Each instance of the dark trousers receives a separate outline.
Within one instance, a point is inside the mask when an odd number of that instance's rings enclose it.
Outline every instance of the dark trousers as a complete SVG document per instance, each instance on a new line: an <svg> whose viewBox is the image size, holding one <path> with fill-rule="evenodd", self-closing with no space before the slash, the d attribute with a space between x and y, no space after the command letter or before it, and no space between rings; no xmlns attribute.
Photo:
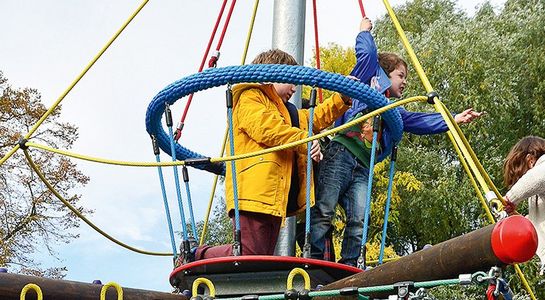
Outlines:
<svg viewBox="0 0 545 300"><path fill-rule="evenodd" d="M242 248L242 255L273 255L278 237L282 219L278 217L266 214L240 211L240 224ZM216 246L201 246L197 248L195 255L196 260L202 259L228 256L232 256L232 244ZM234 224L234 216L232 219Z"/></svg>

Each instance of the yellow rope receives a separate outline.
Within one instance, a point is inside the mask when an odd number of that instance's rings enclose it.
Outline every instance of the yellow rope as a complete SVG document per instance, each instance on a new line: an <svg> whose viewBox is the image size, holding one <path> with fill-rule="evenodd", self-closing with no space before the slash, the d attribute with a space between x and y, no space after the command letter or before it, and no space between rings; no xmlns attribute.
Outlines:
<svg viewBox="0 0 545 300"><path fill-rule="evenodd" d="M0 159L0 165L1 165L8 159L20 148L19 144L16 144L11 150L6 153L2 159Z"/></svg>
<svg viewBox="0 0 545 300"><path fill-rule="evenodd" d="M458 125L459 124L455 124L455 128L457 132L458 132L463 143L465 145L468 150L469 154L474 161L475 161L476 167L483 176L486 183L493 191L501 202L505 205L506 204L500 192L499 192L486 171L478 159L475 153L471 147L468 141ZM446 106L442 103L441 104L446 110Z"/></svg>
<svg viewBox="0 0 545 300"><path fill-rule="evenodd" d="M516 272L528 293L533 300L537 300L537 299L533 293L533 292L524 274L520 268L521 267L517 264L514 264L513 267L514 267Z"/></svg>
<svg viewBox="0 0 545 300"><path fill-rule="evenodd" d="M84 216L80 212L61 196L45 177L38 167L34 162L29 154L27 150L24 150L24 154L30 165L35 172L40 178L43 182L58 199L69 209L76 215L96 231L111 241L125 248L141 254L160 256L172 256L172 253L161 253L144 251L125 244L114 238L103 231Z"/></svg>
<svg viewBox="0 0 545 300"><path fill-rule="evenodd" d="M210 196L209 202L205 218L204 219L203 230L202 228L201 236L199 242L201 246L205 244L204 243L206 236L208 228L209 219L212 208L213 201L218 181L219 177L219 175L215 175ZM226 128L221 148L221 152L220 155L223 156L227 139L228 129Z"/></svg>
<svg viewBox="0 0 545 300"><path fill-rule="evenodd" d="M140 5L133 13L124 23L121 27L92 60L88 64L84 69L70 85L44 114L38 121L30 130L24 137L24 139L29 139L32 135L45 120L52 113L68 94L83 77L87 72L96 62L128 25L136 16L143 8L149 0L144 0ZM0 161L0 165L1 165L18 150L20 146L17 144L14 148L5 155Z"/></svg>
<svg viewBox="0 0 545 300"><path fill-rule="evenodd" d="M456 151L460 161L465 171L468 176L473 187L487 216L488 221L492 224L494 219L494 218L486 201L482 195L480 191L476 181L465 159L458 146L453 140L452 134L448 131L448 135L452 142Z"/></svg>
<svg viewBox="0 0 545 300"><path fill-rule="evenodd" d="M192 285L192 298L197 296L198 294L198 288L200 284L205 284L208 288L210 297L214 298L215 296L215 288L211 280L201 277L195 280Z"/></svg>
<svg viewBox="0 0 545 300"><path fill-rule="evenodd" d="M427 96L416 96L401 100L400 100L380 108L374 111L340 126L305 139L274 147L259 151L231 156L213 158L209 159L211 163L222 162L243 159L283 150L300 145L305 144L310 141L324 137L328 135L333 134L357 124L382 113L392 108L415 102L422 102L427 100ZM165 166L182 165L186 164L184 160L173 162L133 162L112 160L88 156L54 148L32 142L27 142L25 146L32 147L78 159L100 163L107 164L124 166L143 167Z"/></svg>
<svg viewBox="0 0 545 300"><path fill-rule="evenodd" d="M300 145L305 144L309 142L343 130L355 125L395 107L401 106L408 103L426 101L428 97L422 96L416 96L406 99L400 100L375 110L361 117L327 131L297 141L282 145L258 151L250 153L236 155L219 158L211 158L210 162L221 162L242 159L262 155L273 152L283 150Z"/></svg>
<svg viewBox="0 0 545 300"><path fill-rule="evenodd" d="M247 35L245 46L243 53L241 65L244 65L245 63L246 58L251 38L255 21L256 16L258 7L259 5L259 0L254 1L254 6L252 15L249 28Z"/></svg>
<svg viewBox="0 0 545 300"><path fill-rule="evenodd" d="M462 138L464 135L457 123L455 121L451 114L445 106L440 100L436 99L436 104L439 108L439 110L448 120L451 125L449 134L452 136L453 143L460 147L460 151L462 152L463 156L468 162L470 168L476 176L476 178L481 187L485 192L489 192L489 187L484 178L481 174L483 174L484 169L481 171L477 166L478 159L476 156L472 156L469 150L470 146L468 142Z"/></svg>
<svg viewBox="0 0 545 300"><path fill-rule="evenodd" d="M35 291L37 295L37 299L40 300L44 299L43 298L43 294L42 291L39 286L35 284L30 283L26 285L25 285L22 290L20 296L20 300L25 300L27 292L31 289Z"/></svg>
<svg viewBox="0 0 545 300"><path fill-rule="evenodd" d="M296 275L300 275L303 277L304 281L304 289L309 290L310 290L310 279L309 275L304 269L300 268L295 268L288 273L287 284L287 290L289 290L293 289L293 280Z"/></svg>
<svg viewBox="0 0 545 300"><path fill-rule="evenodd" d="M179 165L184 165L186 161L180 161L172 162L174 161L158 162L134 162L115 160L93 157L72 152L64 150L57 149L44 145L35 143L30 141L26 143L26 146L35 148L47 151L78 159L88 161L105 164L114 165L124 166L141 167L153 167L162 166L160 167Z"/></svg>
<svg viewBox="0 0 545 300"><path fill-rule="evenodd" d="M505 201L495 186L479 161L464 135L446 108L437 97L435 97L434 106L437 111L441 113L450 131L449 136L452 142L459 147L464 158L467 162L485 193L492 189L498 199L505 205ZM385 6L404 47L407 52L416 71L428 94L433 91L431 84L428 79L405 34L388 0L382 0ZM516 263L515 268L532 300L537 300L532 290L528 284L524 275ZM496 223L487 206L485 210L491 223ZM469 172L468 168L465 172ZM480 193L478 189L476 193Z"/></svg>
<svg viewBox="0 0 545 300"><path fill-rule="evenodd" d="M105 300L106 298L106 294L109 287L114 287L117 293L117 299L119 300L123 300L123 291L120 285L114 282L109 282L101 288L100 299L101 300Z"/></svg>

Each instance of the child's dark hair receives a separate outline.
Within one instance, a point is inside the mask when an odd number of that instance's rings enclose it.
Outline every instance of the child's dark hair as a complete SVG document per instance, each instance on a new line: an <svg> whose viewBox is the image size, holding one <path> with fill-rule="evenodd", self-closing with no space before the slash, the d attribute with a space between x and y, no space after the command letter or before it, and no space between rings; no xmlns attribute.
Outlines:
<svg viewBox="0 0 545 300"><path fill-rule="evenodd" d="M260 53L252 62L252 64L279 64L294 65L298 65L295 59L289 54L281 50L277 49L273 49Z"/></svg>
<svg viewBox="0 0 545 300"><path fill-rule="evenodd" d="M387 52L382 52L377 55L379 56L378 57L379 63L382 68L388 75L398 67L398 66L403 65L405 68L405 70L409 70L407 64L400 56L395 53Z"/></svg>
<svg viewBox="0 0 545 300"><path fill-rule="evenodd" d="M507 156L503 164L504 182L505 186L509 188L519 180L529 169L526 159L527 155L532 155L537 160L543 155L545 155L545 139L535 136L528 136L523 138L512 147Z"/></svg>

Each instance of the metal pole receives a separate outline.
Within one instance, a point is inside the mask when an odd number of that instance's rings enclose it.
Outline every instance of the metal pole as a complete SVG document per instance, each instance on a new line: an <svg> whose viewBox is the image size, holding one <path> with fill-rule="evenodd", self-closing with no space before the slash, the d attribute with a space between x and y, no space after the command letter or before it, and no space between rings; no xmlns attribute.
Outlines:
<svg viewBox="0 0 545 300"><path fill-rule="evenodd" d="M284 51L292 55L301 66L304 62L304 34L305 14L306 0L275 0L273 12L273 31L272 48L279 49ZM281 229L277 244L275 251L275 255L291 256L295 256L295 239L296 217L290 217L286 219L285 226ZM301 87L297 87L297 92L289 100L299 108L301 108Z"/></svg>
<svg viewBox="0 0 545 300"><path fill-rule="evenodd" d="M274 4L273 19L273 31L272 48L279 49L284 51L292 55L300 65L304 65L304 43L305 21L305 14L306 0L275 0ZM299 109L301 106L301 87L298 87L296 92L290 101L296 105Z"/></svg>

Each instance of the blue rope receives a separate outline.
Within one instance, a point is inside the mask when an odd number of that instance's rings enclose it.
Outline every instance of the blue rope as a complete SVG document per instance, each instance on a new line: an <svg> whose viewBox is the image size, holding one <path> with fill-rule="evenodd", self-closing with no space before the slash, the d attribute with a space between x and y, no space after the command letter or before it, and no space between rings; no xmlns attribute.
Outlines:
<svg viewBox="0 0 545 300"><path fill-rule="evenodd" d="M307 152L306 185L306 207L305 211L306 215L305 222L306 222L305 226L305 230L306 234L310 233L310 201L311 187L312 165L311 150L312 142L307 142ZM314 107L310 107L309 112L309 122L308 137L312 137L313 119L314 111Z"/></svg>
<svg viewBox="0 0 545 300"><path fill-rule="evenodd" d="M236 232L240 230L240 221L238 192L236 176L236 171L235 160L230 160L231 166L232 179L233 189L234 202L235 224L235 230ZM227 112L228 122L228 127L230 147L230 155L234 155L234 142L233 125L232 112L232 108L228 108Z"/></svg>
<svg viewBox="0 0 545 300"><path fill-rule="evenodd" d="M305 240L303 248L303 257L310 258L311 254L310 237L310 209L311 203L310 199L311 189L312 169L312 165L311 150L312 142L307 142L307 157L306 180L306 195L305 218ZM309 101L309 110L308 133L308 137L311 137L313 133L313 122L314 110L316 99L316 95L317 93L315 88L312 88L311 95Z"/></svg>
<svg viewBox="0 0 545 300"><path fill-rule="evenodd" d="M212 68L183 78L169 85L155 96L148 107L145 119L147 133L156 136L159 146L164 152L181 160L193 158L204 158L206 157L177 144L173 150L170 146L170 138L161 126L161 116L166 104L170 105L183 97L196 92L210 88L225 85L229 83L252 82L270 82L289 83L319 87L332 91L336 91L363 102L367 104L371 110L379 108L392 103L381 94L362 83L340 75L302 66L278 65L246 65L218 68ZM381 114L391 134L392 144L396 144L401 140L403 129L402 119L397 109L392 109ZM195 167L220 175L225 175L225 164L200 164Z"/></svg>
<svg viewBox="0 0 545 300"><path fill-rule="evenodd" d="M178 204L181 217L182 225L183 241L188 240L187 227L186 229L187 224L186 223L184 209L183 207L179 180L178 169L176 165L173 166L175 183L176 188ZM176 161L176 153L174 150L174 138L173 133L172 126L168 126L169 133L171 138L170 137L171 149L171 153L175 153L172 157L172 161Z"/></svg>
<svg viewBox="0 0 545 300"><path fill-rule="evenodd" d="M199 242L198 240L197 229L195 221L192 203L190 190L188 181L186 181L185 184L186 193L188 201L188 206L192 228L193 237L194 237L197 243Z"/></svg>
<svg viewBox="0 0 545 300"><path fill-rule="evenodd" d="M361 249L364 249L366 246L368 229L369 225L369 220L371 201L371 197L373 184L374 170L376 151L377 144L378 140L378 131L374 130L373 132L373 136L369 169L368 187L367 188L366 202L364 220L362 238L361 245ZM376 117L373 123L375 127L376 126L375 122L379 122ZM361 261L365 262L366 258L361 256ZM366 253L362 252L362 256ZM364 263L363 265L358 267L364 267Z"/></svg>
<svg viewBox="0 0 545 300"><path fill-rule="evenodd" d="M389 181L387 194L387 198L385 206L385 213L384 217L382 235L381 240L381 244L378 263L379 265L383 263L384 251L386 239L388 221L389 215L391 198L392 194L393 183L395 171L395 163L396 159L395 159L397 148L392 149L391 161L390 159Z"/></svg>
<svg viewBox="0 0 545 300"><path fill-rule="evenodd" d="M170 212L169 206L166 193L163 174L162 169L159 165L157 168L161 187L162 195L164 203L165 211L166 214L169 231L173 253L174 257L176 257L176 253L177 253L174 234L173 229ZM156 161L160 163L160 156L156 154Z"/></svg>

